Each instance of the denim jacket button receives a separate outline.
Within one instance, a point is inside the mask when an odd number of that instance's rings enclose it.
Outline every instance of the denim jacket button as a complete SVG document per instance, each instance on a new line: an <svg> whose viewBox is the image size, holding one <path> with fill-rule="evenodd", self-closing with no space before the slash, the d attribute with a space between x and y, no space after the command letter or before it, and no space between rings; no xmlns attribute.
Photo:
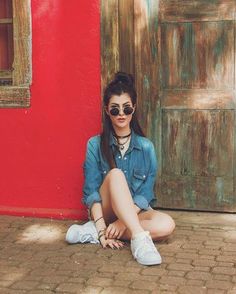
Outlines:
<svg viewBox="0 0 236 294"><path fill-rule="evenodd" d="M118 156L119 160L121 157L122 156Z"/></svg>
<svg viewBox="0 0 236 294"><path fill-rule="evenodd" d="M144 176L143 174L143 178L146 178L145 174Z"/></svg>
<svg viewBox="0 0 236 294"><path fill-rule="evenodd" d="M103 173L106 174L106 171L104 169Z"/></svg>
<svg viewBox="0 0 236 294"><path fill-rule="evenodd" d="M125 158L124 156L124 160L127 160L126 156Z"/></svg>
<svg viewBox="0 0 236 294"><path fill-rule="evenodd" d="M124 173L128 172L126 171L125 169Z"/></svg>

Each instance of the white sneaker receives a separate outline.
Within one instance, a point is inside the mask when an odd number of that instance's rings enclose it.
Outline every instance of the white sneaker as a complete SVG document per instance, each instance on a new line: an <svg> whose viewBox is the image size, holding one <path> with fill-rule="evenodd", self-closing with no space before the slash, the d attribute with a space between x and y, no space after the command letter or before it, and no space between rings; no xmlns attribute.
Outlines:
<svg viewBox="0 0 236 294"><path fill-rule="evenodd" d="M68 230L66 234L66 241L71 244L80 243L91 243L95 244L99 243L97 230L95 225L94 221L88 221L88 222L82 225L73 224Z"/></svg>
<svg viewBox="0 0 236 294"><path fill-rule="evenodd" d="M131 251L134 257L137 261L138 262L143 265L152 265L161 264L162 260L162 259L153 242L149 232L145 231L136 235L135 239L131 239Z"/></svg>

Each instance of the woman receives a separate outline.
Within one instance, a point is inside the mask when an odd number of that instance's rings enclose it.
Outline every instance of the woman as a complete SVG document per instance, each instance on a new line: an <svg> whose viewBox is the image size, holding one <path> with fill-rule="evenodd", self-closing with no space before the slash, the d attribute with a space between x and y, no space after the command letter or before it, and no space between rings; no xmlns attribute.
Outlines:
<svg viewBox="0 0 236 294"><path fill-rule="evenodd" d="M135 259L140 263L144 265L160 264L162 260L152 240L164 239L173 232L175 225L173 219L166 214L153 210L148 203L154 198L153 187L156 179L157 167L156 155L152 142L146 138L138 122L136 114L136 102L137 96L132 75L118 72L105 89L103 102L104 106L103 123L103 129L102 134L89 139L87 146L87 152L84 167L85 180L83 192L83 203L88 207L91 220L83 225L72 225L67 232L66 239L69 243L83 243L87 242L96 243L100 242L103 247L120 248L124 246L122 240L131 240L131 251Z"/></svg>

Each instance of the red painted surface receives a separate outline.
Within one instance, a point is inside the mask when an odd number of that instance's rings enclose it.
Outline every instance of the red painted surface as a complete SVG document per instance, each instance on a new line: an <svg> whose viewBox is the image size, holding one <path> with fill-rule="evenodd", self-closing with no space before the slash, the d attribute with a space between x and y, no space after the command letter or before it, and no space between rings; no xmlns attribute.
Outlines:
<svg viewBox="0 0 236 294"><path fill-rule="evenodd" d="M87 216L85 208L81 203L83 179L82 165L84 160L87 139L100 131L100 106L100 21L99 0L88 1L82 0L59 1L55 0L32 0L33 72L33 81L31 89L31 107L23 109L0 109L0 132L1 136L0 155L1 168L0 187L0 213L61 218L76 218L83 219Z"/></svg>

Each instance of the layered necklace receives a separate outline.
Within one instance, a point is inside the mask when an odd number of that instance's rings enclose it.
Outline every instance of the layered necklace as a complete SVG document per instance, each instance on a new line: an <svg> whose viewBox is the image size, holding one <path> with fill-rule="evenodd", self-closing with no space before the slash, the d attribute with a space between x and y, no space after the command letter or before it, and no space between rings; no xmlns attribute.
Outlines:
<svg viewBox="0 0 236 294"><path fill-rule="evenodd" d="M116 141L116 143L119 149L122 150L126 147L125 146L128 142L130 140L131 132L127 135L123 136L119 136L115 134L113 134L114 137ZM122 139L126 139L125 141L121 142Z"/></svg>

